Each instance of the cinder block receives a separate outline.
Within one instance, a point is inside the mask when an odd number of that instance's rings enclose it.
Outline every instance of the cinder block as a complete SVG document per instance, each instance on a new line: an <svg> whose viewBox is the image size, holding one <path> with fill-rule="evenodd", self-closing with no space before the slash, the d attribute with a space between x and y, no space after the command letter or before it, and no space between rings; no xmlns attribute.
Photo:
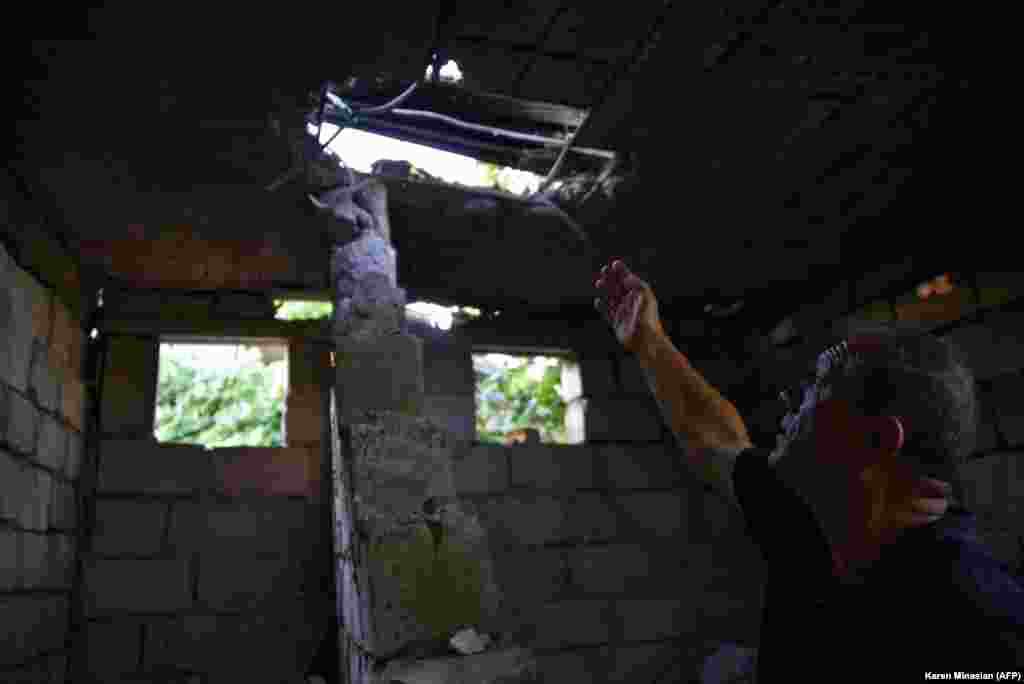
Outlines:
<svg viewBox="0 0 1024 684"><path fill-rule="evenodd" d="M318 393L320 385L329 369L329 348L323 345L309 341L291 340L288 345L288 369L289 377L288 382L289 388L293 391L297 388L317 388L313 391Z"/></svg>
<svg viewBox="0 0 1024 684"><path fill-rule="evenodd" d="M121 618L107 621L89 621L85 630L87 659L86 664L88 673L98 681L117 681L120 675L137 670L139 666L142 637L142 623L134 620Z"/></svg>
<svg viewBox="0 0 1024 684"><path fill-rule="evenodd" d="M565 517L565 522L561 530L561 538L569 540L582 540L588 542L613 539L625 530L621 519L622 511L616 508L614 500L597 493L582 493L566 497L563 502Z"/></svg>
<svg viewBox="0 0 1024 684"><path fill-rule="evenodd" d="M325 418L323 411L323 400L320 394L293 394L288 395L284 411L285 443L291 446L304 443L316 442L321 440Z"/></svg>
<svg viewBox="0 0 1024 684"><path fill-rule="evenodd" d="M608 486L615 489L641 489L656 488L660 489L678 486L683 482L683 454L677 446L608 444L597 447L600 458L606 459L608 479Z"/></svg>
<svg viewBox="0 0 1024 684"><path fill-rule="evenodd" d="M66 530L74 530L77 526L77 500L76 489L72 484L59 480L55 480L53 485L48 518L51 529Z"/></svg>
<svg viewBox="0 0 1024 684"><path fill-rule="evenodd" d="M0 377L19 392L26 392L28 388L30 366L32 357L33 329L32 325L34 300L45 295L41 287L31 276L11 262L6 274L2 275L3 287L0 287L0 315L0 329Z"/></svg>
<svg viewBox="0 0 1024 684"><path fill-rule="evenodd" d="M682 634L693 633L697 628L698 608L694 602L672 599L629 599L615 602L616 612L621 624L624 641L650 641L672 638Z"/></svg>
<svg viewBox="0 0 1024 684"><path fill-rule="evenodd" d="M614 498L622 512L620 519L624 529L642 536L657 538L685 538L687 526L687 502L684 490L669 492L647 492L619 495Z"/></svg>
<svg viewBox="0 0 1024 684"><path fill-rule="evenodd" d="M32 403L20 394L15 392L9 392L9 415L6 433L8 443L12 449L29 455L34 451L39 429L40 416L38 411Z"/></svg>
<svg viewBox="0 0 1024 684"><path fill-rule="evenodd" d="M108 354L105 371L101 409L101 429L108 434L119 434L126 433L139 436L152 434L155 408L155 394L157 379L157 340L153 338L140 338L125 336L114 336L109 339Z"/></svg>
<svg viewBox="0 0 1024 684"><path fill-rule="evenodd" d="M313 522L320 513L319 506L299 501L284 499L240 500L230 503L204 504L185 502L175 504L172 513L169 544L178 553L193 551L214 551L259 554L286 554L308 548L316 534L316 527Z"/></svg>
<svg viewBox="0 0 1024 684"><path fill-rule="evenodd" d="M5 449L0 449L0 520L17 520L20 516L22 509L22 503L26 494L26 487L24 483L25 475L25 469L24 464L15 460Z"/></svg>
<svg viewBox="0 0 1024 684"><path fill-rule="evenodd" d="M984 307L992 307L999 306L1019 296L1024 293L1024 274L1017 272L979 272L977 276L980 304Z"/></svg>
<svg viewBox="0 0 1024 684"><path fill-rule="evenodd" d="M35 595L7 595L0 598L0 664L17 664L42 653L63 648L68 624L68 600L63 597Z"/></svg>
<svg viewBox="0 0 1024 684"><path fill-rule="evenodd" d="M475 395L425 395L423 402L422 416L433 421L451 433L454 439L463 442L471 442L476 439L475 404Z"/></svg>
<svg viewBox="0 0 1024 684"><path fill-rule="evenodd" d="M74 556L74 545L72 537L62 534L38 534L24 533L21 543L21 556L20 587L26 589L69 590L72 584Z"/></svg>
<svg viewBox="0 0 1024 684"><path fill-rule="evenodd" d="M43 413L40 418L38 442L35 452L35 461L57 472L63 471L67 454L67 434L65 428L55 419Z"/></svg>
<svg viewBox="0 0 1024 684"><path fill-rule="evenodd" d="M0 563L0 592L6 592L15 589L18 584L18 577L21 565L21 536L26 533L7 528L0 528L0 559L4 559Z"/></svg>
<svg viewBox="0 0 1024 684"><path fill-rule="evenodd" d="M985 317L981 323L968 325L957 328L942 338L952 341L964 354L968 365L974 373L976 378L983 380L1019 370L1024 367L1024 313L1012 312L994 312Z"/></svg>
<svg viewBox="0 0 1024 684"><path fill-rule="evenodd" d="M681 673L682 677L675 680L681 682L700 681L698 670L699 656L692 647L685 647L676 640L652 644L620 645L614 647L612 657L613 663L606 672L603 680L609 684L633 684L637 682L654 682L659 675L675 661L679 664L671 669L670 674ZM679 662L680 656L686 659Z"/></svg>
<svg viewBox="0 0 1024 684"><path fill-rule="evenodd" d="M992 383L992 391L985 397L993 410L1000 430L1009 443L1011 447L1024 446L1024 408L1021 404L1021 398L1024 394L1024 375L1014 373L996 378Z"/></svg>
<svg viewBox="0 0 1024 684"><path fill-rule="evenodd" d="M671 568L673 573L667 572L653 562L651 551L645 546L616 544L602 547L584 547L572 549L567 553L573 585L587 594L622 594L643 595L654 589L672 589L659 582L653 581L651 577L662 577L672 574L676 575L676 584L678 584L678 566ZM670 591L669 596L678 592Z"/></svg>
<svg viewBox="0 0 1024 684"><path fill-rule="evenodd" d="M440 350L434 345L424 345L424 390L429 395L472 395L475 391L475 374L472 360L468 348L464 356L455 356L448 350Z"/></svg>
<svg viewBox="0 0 1024 684"><path fill-rule="evenodd" d="M30 277L35 286L29 288L31 307L31 327L34 341L41 343L44 350L48 345L53 323L53 307L54 299L52 291L36 281L34 277Z"/></svg>
<svg viewBox="0 0 1024 684"><path fill-rule="evenodd" d="M298 599L302 580L302 564L292 563L285 555L274 558L212 553L200 556L199 569L198 598L205 607L214 611L260 611L272 609L274 603Z"/></svg>
<svg viewBox="0 0 1024 684"><path fill-rule="evenodd" d="M604 320L596 317L581 324L575 325L569 330L568 341L572 349L576 351L579 357L604 357L621 352L622 347L616 338L612 329ZM584 383L584 392L589 392Z"/></svg>
<svg viewBox="0 0 1024 684"><path fill-rule="evenodd" d="M262 496L304 496L312 498L317 494L316 482L310 480L310 459L315 452L306 447L271 448L257 447L214 448L209 453L216 475L218 490L230 496L250 494Z"/></svg>
<svg viewBox="0 0 1024 684"><path fill-rule="evenodd" d="M422 411L424 392L421 340L407 333L386 336L373 342L357 342L349 338L340 338L337 343L336 356L336 386L339 397L339 413L341 421L348 424L360 411L392 411L419 416Z"/></svg>
<svg viewBox="0 0 1024 684"><path fill-rule="evenodd" d="M186 609L191 606L191 598L188 562L184 559L162 560L102 560L94 559L85 564L84 591L86 599L86 610L89 617L115 613L143 613L172 612Z"/></svg>
<svg viewBox="0 0 1024 684"><path fill-rule="evenodd" d="M850 308L850 284L846 282L841 282L833 289L822 295L793 315L794 324L798 330L806 330L825 327L831 321L849 312Z"/></svg>
<svg viewBox="0 0 1024 684"><path fill-rule="evenodd" d="M993 556L1004 563L1012 570L1018 570L1024 562L1024 533L979 527L978 534L985 547L989 549Z"/></svg>
<svg viewBox="0 0 1024 684"><path fill-rule="evenodd" d="M511 632L514 643L522 643L536 649L558 649L607 643L611 639L610 611L607 601L582 599L584 600L565 600L527 609L520 613Z"/></svg>
<svg viewBox="0 0 1024 684"><path fill-rule="evenodd" d="M6 442L8 426L10 418L10 391L5 384L0 384L0 443Z"/></svg>
<svg viewBox="0 0 1024 684"><path fill-rule="evenodd" d="M233 293L229 294L221 294L215 298L213 309L213 317L242 318L257 318L272 319L275 314L273 303L270 297L260 294Z"/></svg>
<svg viewBox="0 0 1024 684"><path fill-rule="evenodd" d="M76 558L76 551L74 537L67 534L52 534L48 536L47 559L47 573L45 581L48 587L61 590L70 590L72 586L74 577L74 566Z"/></svg>
<svg viewBox="0 0 1024 684"><path fill-rule="evenodd" d="M1002 451L991 453L983 457L974 459L961 466L960 473L964 488L965 505L971 511L977 514L980 526L1012 530L1020 528L1018 517L1022 508L1020 492L1024 490L1024 468L1021 463L1022 455L1020 451Z"/></svg>
<svg viewBox="0 0 1024 684"><path fill-rule="evenodd" d="M912 261L908 259L901 263L880 265L875 271L862 274L861 278L854 284L854 293L856 298L857 306L861 306L869 301L887 294L892 288L893 284L910 275L913 267Z"/></svg>
<svg viewBox="0 0 1024 684"><path fill-rule="evenodd" d="M213 468L208 451L201 447L181 444L167 444L161 445L149 440L105 440L100 447L98 493L141 493L186 494L210 487L213 483Z"/></svg>
<svg viewBox="0 0 1024 684"><path fill-rule="evenodd" d="M33 533L23 533L21 540L21 560L18 584L20 588L27 589L44 588L44 580L47 574L47 555L48 547L46 535Z"/></svg>
<svg viewBox="0 0 1024 684"><path fill-rule="evenodd" d="M570 404L570 408L575 407L579 402L583 402L586 437L587 441L659 442L662 438L662 423L654 402L628 398L597 397L599 398L580 398Z"/></svg>
<svg viewBox="0 0 1024 684"><path fill-rule="evenodd" d="M650 395L651 391L647 378L643 369L636 357L632 355L621 355L617 358L618 366L619 388L621 392L628 394L633 394Z"/></svg>
<svg viewBox="0 0 1024 684"><path fill-rule="evenodd" d="M519 549L508 549L496 552L494 559L494 565L496 580L503 595L504 606L514 610L518 607L543 604L557 599L566 586L568 578L564 558L564 552L557 549Z"/></svg>
<svg viewBox="0 0 1024 684"><path fill-rule="evenodd" d="M54 304L54 312L53 333L49 342L49 355L53 368L57 371L58 377L62 379L70 374L71 369L73 336L72 331L74 324L71 313L58 298Z"/></svg>
<svg viewBox="0 0 1024 684"><path fill-rule="evenodd" d="M452 463L457 494L472 494L490 492L501 492L509 487L508 464L509 450L505 447L490 445L473 445L460 448L455 450Z"/></svg>
<svg viewBox="0 0 1024 684"><path fill-rule="evenodd" d="M47 684L63 680L52 679L49 664L50 657L40 657L33 660L15 669L4 670L0 673L5 683L18 684L36 684L40 683Z"/></svg>
<svg viewBox="0 0 1024 684"><path fill-rule="evenodd" d="M162 502L96 498L95 507L95 526L92 541L92 549L95 553L113 555L117 554L148 555L159 553L162 548L168 505Z"/></svg>
<svg viewBox="0 0 1024 684"><path fill-rule="evenodd" d="M20 501L21 509L17 519L22 526L26 529L42 532L48 529L50 505L54 482L52 477L46 472L36 467L26 466L22 474L22 481L24 489L24 494Z"/></svg>
<svg viewBox="0 0 1024 684"><path fill-rule="evenodd" d="M682 515L688 519L686 527L692 540L717 540L730 535L742 535L744 528L744 522L742 514L731 506L721 495L714 491L710 491L705 485L698 482L683 491L688 505L688 511Z"/></svg>
<svg viewBox="0 0 1024 684"><path fill-rule="evenodd" d="M514 487L526 487L540 489L566 490L589 489L595 487L594 468L594 450L591 446L561 445L534 445L512 448L507 452L509 467L510 485Z"/></svg>
<svg viewBox="0 0 1024 684"><path fill-rule="evenodd" d="M210 319L211 301L209 297L193 295L164 293L159 310L159 314L162 320L189 321L203 321Z"/></svg>
<svg viewBox="0 0 1024 684"><path fill-rule="evenodd" d="M40 407L54 413L58 413L61 407L60 386L60 371L54 367L49 358L49 350L41 340L34 341L33 361L30 376L30 392L35 394L35 399Z"/></svg>
<svg viewBox="0 0 1024 684"><path fill-rule="evenodd" d="M154 317L160 312L162 303L159 292L149 291L136 291L105 288L103 296L103 305L106 315L111 318L134 317Z"/></svg>
<svg viewBox="0 0 1024 684"><path fill-rule="evenodd" d="M61 413L69 423L81 432L85 423L85 409L86 405L85 396L85 386L76 374L67 377L61 389Z"/></svg>
<svg viewBox="0 0 1024 684"><path fill-rule="evenodd" d="M153 620L148 623L144 648L144 669L156 669L170 667L205 672L209 681L261 681L272 682L287 681L289 676L286 672L289 659L284 656L290 640L282 634L283 628L296 627L276 620L254 616L203 615L199 614L159 621Z"/></svg>
<svg viewBox="0 0 1024 684"><path fill-rule="evenodd" d="M729 592L705 591L700 596L698 608L698 629L704 635L713 639L732 640L742 643L750 643L756 640L761 619L761 607L759 598L755 595L751 596L743 596Z"/></svg>
<svg viewBox="0 0 1024 684"><path fill-rule="evenodd" d="M607 647L595 647L565 652L549 654L537 654L536 659L543 681L550 682L603 682L607 674L612 651Z"/></svg>
<svg viewBox="0 0 1024 684"><path fill-rule="evenodd" d="M579 359L579 365L583 394L592 397L603 397L616 394L617 390L615 365L612 356L604 357L589 358L585 357Z"/></svg>
<svg viewBox="0 0 1024 684"><path fill-rule="evenodd" d="M515 545L538 544L555 541L561 538L565 524L565 513L563 503L551 496L518 494L480 504L481 522L489 534L493 534L500 545Z"/></svg>
<svg viewBox="0 0 1024 684"><path fill-rule="evenodd" d="M935 295L922 300L914 290L894 299L893 305L896 312L897 320L916 323L924 330L931 330L939 326L956 321L971 314L979 308L974 301L974 295L969 287L958 287L944 295Z"/></svg>
<svg viewBox="0 0 1024 684"><path fill-rule="evenodd" d="M71 431L68 435L68 451L65 466L65 475L72 480L77 480L80 474L84 455L84 439L81 433Z"/></svg>

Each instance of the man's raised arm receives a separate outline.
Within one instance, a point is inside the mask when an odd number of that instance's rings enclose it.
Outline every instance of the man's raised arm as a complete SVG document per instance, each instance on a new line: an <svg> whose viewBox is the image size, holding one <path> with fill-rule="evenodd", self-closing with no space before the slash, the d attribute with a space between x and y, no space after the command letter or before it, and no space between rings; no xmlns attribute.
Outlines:
<svg viewBox="0 0 1024 684"><path fill-rule="evenodd" d="M620 343L638 359L663 415L684 451L686 461L696 476L716 489L735 505L732 477L735 460L741 451L752 447L746 427L736 408L700 375L666 335L658 315L657 302L649 285L634 274L619 260L602 269L600 279L594 284L600 295L595 301L595 306L612 326Z"/></svg>

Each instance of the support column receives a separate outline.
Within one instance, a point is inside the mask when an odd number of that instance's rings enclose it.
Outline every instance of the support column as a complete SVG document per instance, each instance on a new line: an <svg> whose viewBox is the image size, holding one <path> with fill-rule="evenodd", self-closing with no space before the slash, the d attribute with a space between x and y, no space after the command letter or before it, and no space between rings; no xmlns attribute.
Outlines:
<svg viewBox="0 0 1024 684"><path fill-rule="evenodd" d="M336 568L342 680L351 684L374 684L394 681L397 672L408 682L532 682L537 669L528 650L493 648L476 655L459 657L448 644L455 632L494 619L501 602L486 533L472 505L457 500L452 465L456 449L469 448L441 426L422 416L424 389L422 341L405 329L405 292L397 286L396 253L389 240L386 187L374 184L356 192L330 192L316 202L336 221L347 221L354 238L333 247L331 269L336 291L333 325L336 349L336 380L331 406Z"/></svg>

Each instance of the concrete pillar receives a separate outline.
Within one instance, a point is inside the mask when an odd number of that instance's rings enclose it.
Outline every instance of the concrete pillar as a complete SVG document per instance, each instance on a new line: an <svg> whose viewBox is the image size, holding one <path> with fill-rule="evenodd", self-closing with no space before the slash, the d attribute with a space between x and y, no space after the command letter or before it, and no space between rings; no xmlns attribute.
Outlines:
<svg viewBox="0 0 1024 684"><path fill-rule="evenodd" d="M333 325L336 351L336 384L331 403L331 435L335 497L335 543L341 670L344 680L354 684L393 681L374 674L402 662L403 672L438 671L431 657L447 653L446 642L460 629L494 619L501 600L493 570L487 536L473 507L457 500L453 472L455 451L468 447L443 426L422 416L425 391L422 340L408 332L404 316L405 292L397 286L396 253L389 240L386 188L378 184L356 193L331 193L323 199L333 221L348 221L350 225L331 234L356 236L333 246L331 268L336 291ZM485 657L487 681L528 681L533 672L529 653L517 652L513 658ZM445 677L429 681L456 681Z"/></svg>

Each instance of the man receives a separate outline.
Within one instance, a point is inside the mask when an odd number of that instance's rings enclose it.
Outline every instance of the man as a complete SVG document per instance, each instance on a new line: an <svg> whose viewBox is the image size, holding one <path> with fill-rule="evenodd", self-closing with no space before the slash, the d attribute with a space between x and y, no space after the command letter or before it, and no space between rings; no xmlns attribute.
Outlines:
<svg viewBox="0 0 1024 684"><path fill-rule="evenodd" d="M618 260L601 269L596 304L625 348L635 354L692 470L744 513L747 529L762 550L768 568L757 670L759 682L798 681L866 676L875 681L922 681L930 673L1019 671L1024 663L1024 590L1005 565L994 559L977 539L974 516L958 503L957 467L971 451L976 411L972 377L948 346L933 337L878 330L869 338L855 338L823 354L800 396L791 393L791 410L783 422L785 432L773 451L753 446L737 409L703 379L665 335L652 289Z"/></svg>

